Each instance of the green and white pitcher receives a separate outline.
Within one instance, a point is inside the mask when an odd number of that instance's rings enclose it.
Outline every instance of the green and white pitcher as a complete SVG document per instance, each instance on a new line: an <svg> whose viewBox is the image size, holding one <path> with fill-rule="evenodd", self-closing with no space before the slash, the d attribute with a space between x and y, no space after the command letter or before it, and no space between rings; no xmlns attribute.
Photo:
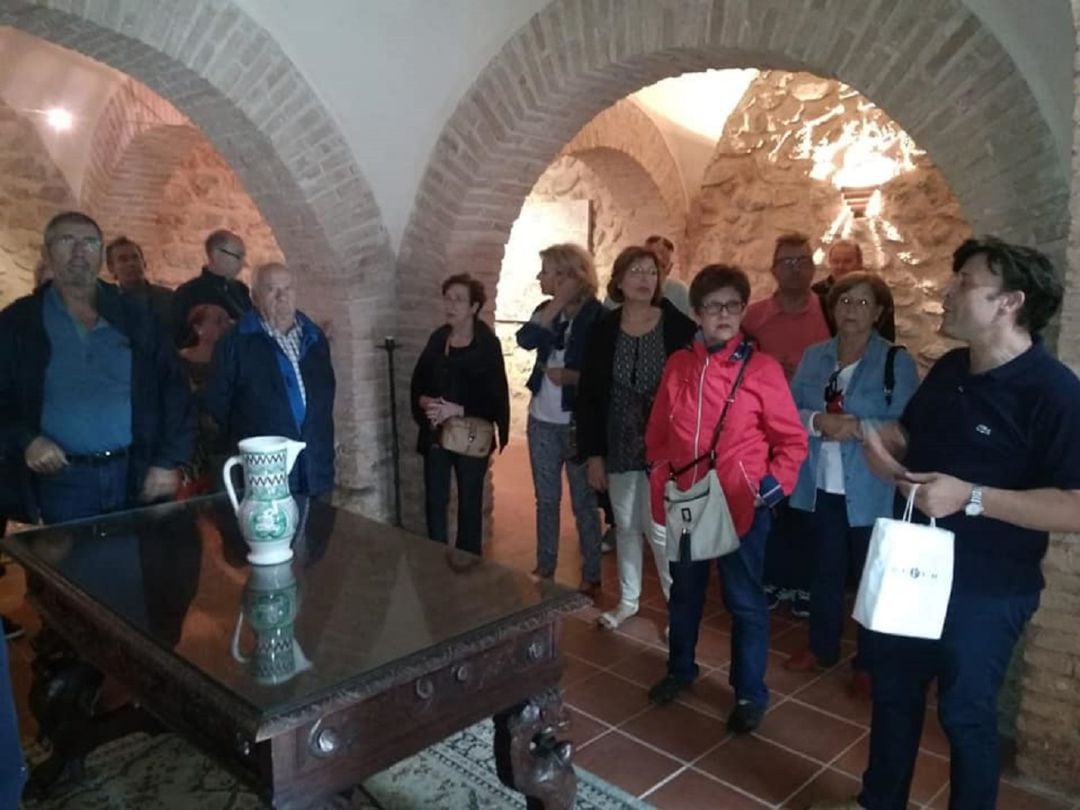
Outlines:
<svg viewBox="0 0 1080 810"><path fill-rule="evenodd" d="M291 544L298 525L299 511L289 489L289 474L300 452L306 447L306 443L279 436L258 436L245 439L238 443L240 455L229 458L224 464L223 475L226 489L238 518L241 533L249 545L248 561L256 565L273 565L290 560L293 555ZM244 476L244 496L242 501L238 501L231 474L232 468L242 464Z"/></svg>

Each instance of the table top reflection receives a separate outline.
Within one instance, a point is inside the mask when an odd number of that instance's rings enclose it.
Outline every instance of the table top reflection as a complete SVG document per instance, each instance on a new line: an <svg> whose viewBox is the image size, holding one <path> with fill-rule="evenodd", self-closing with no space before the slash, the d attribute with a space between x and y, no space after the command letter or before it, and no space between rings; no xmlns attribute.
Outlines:
<svg viewBox="0 0 1080 810"><path fill-rule="evenodd" d="M246 559L246 548L228 499L219 495L22 532L4 539L2 546L34 575L82 600L89 600L112 620L126 621L147 644L169 651L204 678L224 688L264 720L296 710L344 689L354 689L384 676L389 669L441 647L580 605L577 593L479 559L317 501L301 502L302 523L293 544L294 559L277 566L250 566Z"/></svg>

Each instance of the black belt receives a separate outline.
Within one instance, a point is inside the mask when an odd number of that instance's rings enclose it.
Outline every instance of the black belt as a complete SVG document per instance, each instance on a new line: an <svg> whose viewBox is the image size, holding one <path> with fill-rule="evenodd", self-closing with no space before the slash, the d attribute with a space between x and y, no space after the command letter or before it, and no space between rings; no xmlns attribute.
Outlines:
<svg viewBox="0 0 1080 810"><path fill-rule="evenodd" d="M99 466L113 462L127 457L129 451L128 447L86 454L66 454L66 458L70 464L76 464L92 466Z"/></svg>

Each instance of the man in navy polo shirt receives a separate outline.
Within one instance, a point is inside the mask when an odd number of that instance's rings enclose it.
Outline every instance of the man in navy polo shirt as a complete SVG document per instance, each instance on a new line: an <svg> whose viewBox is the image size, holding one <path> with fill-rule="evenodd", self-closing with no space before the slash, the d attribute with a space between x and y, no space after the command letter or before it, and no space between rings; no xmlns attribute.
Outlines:
<svg viewBox="0 0 1080 810"><path fill-rule="evenodd" d="M1038 604L1043 582L1040 567L1050 532L1080 532L1080 380L1047 352L1038 334L1062 304L1063 284L1047 257L1033 250L988 238L964 242L954 255L954 277L945 296L942 332L969 345L949 353L936 363L896 424L864 430L867 453L879 474L895 477L902 497L917 483L916 504L923 520L931 516L955 535L954 583L941 640L931 641L874 633L873 712L869 763L858 802L846 806L880 810L906 807L924 719L928 686L937 679L939 718L951 745L951 810L995 807L999 775L996 699L1015 645Z"/></svg>

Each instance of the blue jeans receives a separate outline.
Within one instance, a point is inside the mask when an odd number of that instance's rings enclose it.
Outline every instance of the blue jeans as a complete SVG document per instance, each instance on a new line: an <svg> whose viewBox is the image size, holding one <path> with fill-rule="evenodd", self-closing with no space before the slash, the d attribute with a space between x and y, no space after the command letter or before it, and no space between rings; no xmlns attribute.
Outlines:
<svg viewBox="0 0 1080 810"><path fill-rule="evenodd" d="M889 810L906 807L925 714L927 688L935 677L938 681L938 716L950 744L950 810L983 810L996 806L999 775L997 699L1014 647L1039 602L1038 594L987 596L953 592L941 640L933 641L871 633L874 654L871 671L873 680L873 709L869 764L864 776L860 804L869 810Z"/></svg>
<svg viewBox="0 0 1080 810"><path fill-rule="evenodd" d="M729 679L737 700L746 700L763 709L768 705L769 693L764 681L769 646L769 614L762 582L766 541L772 517L768 509L758 509L750 529L741 537L739 550L715 560L723 588L722 595L725 607L732 615L731 661ZM712 560L688 562L669 562L672 584L668 608L670 621L668 673L682 683L691 683L699 672L694 658Z"/></svg>
<svg viewBox="0 0 1080 810"><path fill-rule="evenodd" d="M424 456L425 498L426 518L429 538L444 544L448 543L448 524L447 511L449 503L451 471L456 475L458 498L456 548L478 555L482 554L482 531L483 485L489 462L489 457L477 458L451 452L433 444Z"/></svg>
<svg viewBox="0 0 1080 810"><path fill-rule="evenodd" d="M600 560L600 525L595 491L588 485L585 464L577 464L573 459L571 426L540 421L529 416L527 427L527 435L532 473L536 497L537 567L541 575L552 576L557 565L562 487L561 472L565 465L577 527L582 558L582 580L597 584L601 581Z"/></svg>
<svg viewBox="0 0 1080 810"><path fill-rule="evenodd" d="M828 665L835 663L840 655L844 613L844 592L849 566L860 576L865 563L872 527L851 527L848 523L846 496L817 491L814 513L805 513L805 524L814 554L809 637L811 650L818 661ZM854 664L855 669L868 669L869 640L867 631L860 626L858 630L858 646Z"/></svg>
<svg viewBox="0 0 1080 810"><path fill-rule="evenodd" d="M38 497L44 521L50 524L71 521L123 510L129 506L127 489L128 461L126 456L94 465L74 462L54 475L36 475Z"/></svg>

